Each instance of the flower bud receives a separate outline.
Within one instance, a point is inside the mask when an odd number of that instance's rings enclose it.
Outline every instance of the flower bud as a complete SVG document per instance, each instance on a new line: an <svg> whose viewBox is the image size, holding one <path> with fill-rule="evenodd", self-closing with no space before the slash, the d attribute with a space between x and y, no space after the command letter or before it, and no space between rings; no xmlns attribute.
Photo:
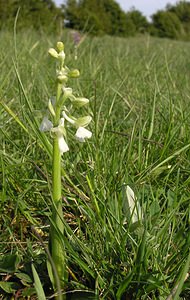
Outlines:
<svg viewBox="0 0 190 300"><path fill-rule="evenodd" d="M51 99L49 99L48 106L48 108L52 116L55 117L55 114L54 107L53 107Z"/></svg>
<svg viewBox="0 0 190 300"><path fill-rule="evenodd" d="M59 83L64 83L68 81L68 77L65 75L59 75L58 74L57 79Z"/></svg>
<svg viewBox="0 0 190 300"><path fill-rule="evenodd" d="M68 77L75 78L76 78L80 76L80 73L78 69L74 69L74 70L69 71L68 75L70 76Z"/></svg>
<svg viewBox="0 0 190 300"><path fill-rule="evenodd" d="M89 103L89 99L82 97L78 97L80 98L75 98L74 100L70 99L72 100L72 104L78 107L81 107Z"/></svg>
<svg viewBox="0 0 190 300"><path fill-rule="evenodd" d="M59 52L60 52L64 50L64 44L61 42L57 42L57 48Z"/></svg>
<svg viewBox="0 0 190 300"><path fill-rule="evenodd" d="M62 83L67 82L68 79L67 72L65 69L66 68L61 68L63 69L59 71L58 69L57 74L57 79L59 83Z"/></svg>
<svg viewBox="0 0 190 300"><path fill-rule="evenodd" d="M58 58L58 54L56 50L54 48L50 48L48 52L52 57L57 58Z"/></svg>
<svg viewBox="0 0 190 300"><path fill-rule="evenodd" d="M68 88L63 87L62 91L63 91L65 99L66 98L70 98L68 97L72 96L72 88L66 87Z"/></svg>
<svg viewBox="0 0 190 300"><path fill-rule="evenodd" d="M60 51L62 52L59 52L58 57L61 62L64 62L65 58L65 54L64 51Z"/></svg>

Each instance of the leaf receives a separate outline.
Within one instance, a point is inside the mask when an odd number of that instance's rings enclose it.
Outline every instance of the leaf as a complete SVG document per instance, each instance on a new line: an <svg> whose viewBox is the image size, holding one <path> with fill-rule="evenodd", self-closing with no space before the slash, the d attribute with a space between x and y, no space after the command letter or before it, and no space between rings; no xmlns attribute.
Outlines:
<svg viewBox="0 0 190 300"><path fill-rule="evenodd" d="M176 285L173 289L172 293L170 295L167 299L168 300L172 299L174 300L178 300L180 294L183 289L184 282L186 281L189 275L188 270L189 272L190 260L190 252L189 250L189 254L188 256L185 264L181 269L181 270L178 281Z"/></svg>
<svg viewBox="0 0 190 300"><path fill-rule="evenodd" d="M55 283L55 279L53 273L52 266L49 260L48 258L46 263L47 265L48 274L51 282L54 288L56 286Z"/></svg>
<svg viewBox="0 0 190 300"><path fill-rule="evenodd" d="M18 117L11 109L11 108L8 107L5 102L1 101L0 102L0 103L8 114L17 122L26 133L28 133L28 130L27 129L22 122Z"/></svg>
<svg viewBox="0 0 190 300"><path fill-rule="evenodd" d="M0 288L2 289L7 293L11 293L15 292L18 288L19 287L18 284L17 284L14 282L6 282L0 281Z"/></svg>
<svg viewBox="0 0 190 300"><path fill-rule="evenodd" d="M22 296L25 297L30 297L35 294L36 294L36 292L35 288L28 287L26 288L22 291Z"/></svg>
<svg viewBox="0 0 190 300"><path fill-rule="evenodd" d="M176 195L170 188L167 193L168 203L168 207L170 207L172 209L173 208L175 203Z"/></svg>
<svg viewBox="0 0 190 300"><path fill-rule="evenodd" d="M23 284L26 285L28 283L32 283L33 281L29 275L25 273L16 273L16 275L15 273L16 277L20 279Z"/></svg>
<svg viewBox="0 0 190 300"><path fill-rule="evenodd" d="M123 280L119 287L116 295L116 299L119 300L121 299L121 297L126 290L132 279L133 275L132 271L130 274L129 273L125 280Z"/></svg>
<svg viewBox="0 0 190 300"><path fill-rule="evenodd" d="M16 254L9 254L11 255L7 255L3 256L3 257L0 261L0 270L1 272L12 273L16 272L16 271L18 268L18 266L20 262L20 257Z"/></svg>
<svg viewBox="0 0 190 300"><path fill-rule="evenodd" d="M159 213L160 211L160 207L159 203L157 199L156 199L151 203L150 208L150 215L152 216Z"/></svg>
<svg viewBox="0 0 190 300"><path fill-rule="evenodd" d="M46 300L45 294L41 283L40 279L36 270L33 264L32 265L32 271L34 279L34 285L36 290L37 296L38 294L38 299L42 300Z"/></svg>

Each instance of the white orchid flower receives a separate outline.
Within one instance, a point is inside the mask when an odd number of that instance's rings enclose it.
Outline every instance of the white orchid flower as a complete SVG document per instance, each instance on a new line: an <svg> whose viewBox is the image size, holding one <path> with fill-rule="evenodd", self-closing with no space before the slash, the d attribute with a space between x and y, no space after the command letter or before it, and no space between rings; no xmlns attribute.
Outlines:
<svg viewBox="0 0 190 300"><path fill-rule="evenodd" d="M58 138L59 149L61 154L61 155L65 152L69 151L69 148L65 140L63 135L64 129L64 118L61 118L58 126L53 128L53 125L51 121L45 116L43 119L39 129L41 130L39 131L45 132L50 131L56 134Z"/></svg>
<svg viewBox="0 0 190 300"><path fill-rule="evenodd" d="M76 139L81 142L85 142L85 139L87 139L91 138L92 134L92 132L83 127L78 127L78 128L75 135Z"/></svg>
<svg viewBox="0 0 190 300"><path fill-rule="evenodd" d="M91 121L91 117L89 116L79 118L74 120L67 116L67 115L64 110L62 113L64 119L68 121L70 123L76 126L77 128L77 130L75 136L78 141L83 142L87 139L91 138L92 134L93 133L85 128L90 122Z"/></svg>
<svg viewBox="0 0 190 300"><path fill-rule="evenodd" d="M61 118L58 126L51 129L51 132L57 135L58 139L59 148L61 155L66 152L69 151L69 148L64 138L64 131L65 133L64 123L65 119L63 118Z"/></svg>
<svg viewBox="0 0 190 300"><path fill-rule="evenodd" d="M91 116L87 116L78 118L79 119L74 118L70 118L66 113L64 110L62 113L63 118L69 122L70 124L74 125L78 128L79 127L87 127L91 121L92 120Z"/></svg>
<svg viewBox="0 0 190 300"><path fill-rule="evenodd" d="M59 148L61 155L64 153L69 151L69 148L63 136L64 135L58 132L57 137L58 135L58 140Z"/></svg>
<svg viewBox="0 0 190 300"><path fill-rule="evenodd" d="M85 128L86 127L87 127L91 121L91 116L84 116L86 117L82 117L78 118L75 122L75 126L76 124L77 130L75 136L78 141L83 142L84 142L86 138L87 139L91 138L92 134L93 133Z"/></svg>

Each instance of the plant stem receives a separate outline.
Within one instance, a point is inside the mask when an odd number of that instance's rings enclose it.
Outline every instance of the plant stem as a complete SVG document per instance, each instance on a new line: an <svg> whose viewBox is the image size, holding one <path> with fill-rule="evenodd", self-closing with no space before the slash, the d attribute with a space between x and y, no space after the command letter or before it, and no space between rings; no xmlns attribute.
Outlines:
<svg viewBox="0 0 190 300"><path fill-rule="evenodd" d="M57 274L54 274L54 289L55 285L59 295L54 298L57 299L66 299L66 297L61 295L60 286L63 290L65 287L65 283L67 279L66 259L66 255L63 243L61 239L64 233L63 216L62 204L62 200L61 193L62 195L61 182L61 156L59 148L58 140L58 136L55 134L53 142L53 153L52 176L52 194L53 198L52 213L52 221L50 239L52 260L53 260ZM57 126L59 121L60 115L60 109L57 109L55 118L54 122L54 126ZM60 95L60 87L58 83L57 92L57 100ZM56 283L56 277L60 278L59 279L59 283Z"/></svg>

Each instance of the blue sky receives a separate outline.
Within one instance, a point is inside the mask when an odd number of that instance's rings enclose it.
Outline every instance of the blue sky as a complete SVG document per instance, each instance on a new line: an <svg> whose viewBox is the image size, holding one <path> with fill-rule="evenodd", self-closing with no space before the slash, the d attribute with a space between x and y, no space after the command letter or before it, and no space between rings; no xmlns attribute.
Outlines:
<svg viewBox="0 0 190 300"><path fill-rule="evenodd" d="M115 0L119 3L123 10L127 11L131 9L130 8L134 6L134 7L142 12L145 16L149 17L155 12L160 9L164 9L165 7L168 3L173 4L174 4L178 1L176 0ZM64 2L64 0L54 0L54 2L58 5Z"/></svg>

